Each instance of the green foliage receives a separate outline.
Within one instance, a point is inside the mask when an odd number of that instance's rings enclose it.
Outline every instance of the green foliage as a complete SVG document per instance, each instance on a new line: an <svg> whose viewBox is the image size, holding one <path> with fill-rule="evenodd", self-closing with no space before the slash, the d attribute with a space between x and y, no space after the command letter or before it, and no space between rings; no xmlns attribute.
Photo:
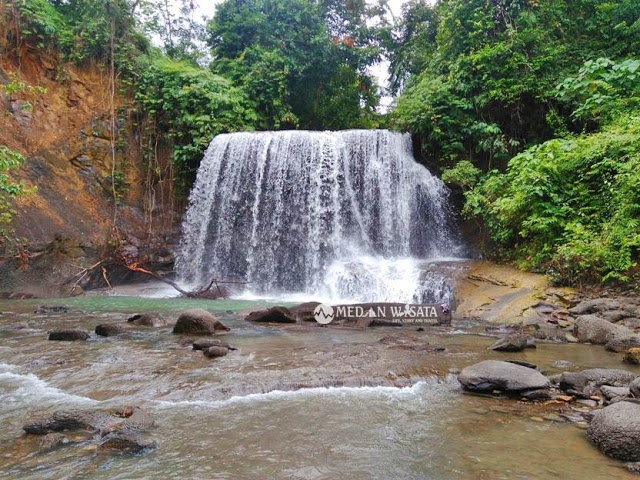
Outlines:
<svg viewBox="0 0 640 480"><path fill-rule="evenodd" d="M148 133L155 133L156 138L165 139L174 150L174 161L178 168L182 181L187 182L197 167L207 146L213 137L220 133L251 129L257 117L252 104L241 90L233 87L228 80L203 69L185 63L159 57L142 60L135 84L135 97L140 113L147 115L151 122ZM188 184L182 184L183 191L188 188Z"/></svg>
<svg viewBox="0 0 640 480"><path fill-rule="evenodd" d="M485 171L494 166L504 168L509 158L528 146L547 140L568 128L579 133L585 123L563 118L568 99L556 97L556 85L563 79L574 74L586 60L604 56L616 60L635 54L640 48L640 11L636 0L613 2L606 0L442 0L433 5L428 0L412 0L404 10L403 19L390 50L391 65L396 87L406 85L391 120L397 128L407 129L416 135L422 146L422 155L440 167L452 166L460 159L470 160Z"/></svg>
<svg viewBox="0 0 640 480"><path fill-rule="evenodd" d="M475 186L481 173L481 171L477 168L468 160L463 160L459 162L452 168L444 170L441 177L442 181L448 184L455 185L464 190L468 190Z"/></svg>
<svg viewBox="0 0 640 480"><path fill-rule="evenodd" d="M12 208L12 201L16 198L29 192L22 183L12 181L8 174L12 170L18 169L24 161L22 155L17 152L11 150L4 145L0 145L0 245L4 244L10 235L11 231L8 226L15 212Z"/></svg>
<svg viewBox="0 0 640 480"><path fill-rule="evenodd" d="M632 58L619 62L615 62L607 58L599 58L595 60L588 60L575 76L566 78L557 88L559 97L564 100L578 105L571 116L591 120L599 120L603 115L607 116L613 112L617 114L621 109L632 108L640 103L640 58Z"/></svg>
<svg viewBox="0 0 640 480"><path fill-rule="evenodd" d="M107 62L111 54L112 37L115 62L120 71L127 72L131 70L136 57L142 53L148 52L150 43L144 34L135 15L135 9L149 3L145 1L121 0L90 0L61 2L53 0L16 0L19 7L20 18L16 19L22 27L20 33L29 41L33 41L38 48L55 50L61 53L65 59L73 61L79 64L89 61Z"/></svg>
<svg viewBox="0 0 640 480"><path fill-rule="evenodd" d="M218 6L214 18L207 26L209 41L216 59L212 65L213 71L229 78L255 101L259 118L258 127L268 129L293 128L298 127L316 129L362 127L370 125L378 102L377 91L365 68L379 59L381 50L377 40L378 30L367 23L371 19L380 18L383 12L380 8L369 8L365 1L341 2L330 0L249 0L241 2L226 0Z"/></svg>
<svg viewBox="0 0 640 480"><path fill-rule="evenodd" d="M513 158L506 173L491 172L467 195L465 214L482 216L492 238L500 248L502 255L518 260L523 266L549 272L560 283L572 284L613 279L626 280L627 272L637 264L640 246L640 117L638 113L620 118L601 132L564 139L554 139L529 149Z"/></svg>

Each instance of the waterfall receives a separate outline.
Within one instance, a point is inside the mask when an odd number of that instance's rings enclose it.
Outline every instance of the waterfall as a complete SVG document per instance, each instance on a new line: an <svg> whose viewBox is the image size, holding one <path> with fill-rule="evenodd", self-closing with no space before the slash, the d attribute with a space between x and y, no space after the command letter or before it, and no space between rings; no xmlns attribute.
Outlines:
<svg viewBox="0 0 640 480"><path fill-rule="evenodd" d="M381 130L351 130L335 132L292 131L222 134L213 139L199 168L183 224L183 233L176 264L180 280L189 285L204 285L214 278L248 282L247 290L262 294L306 292L312 296L354 300L425 301L440 298L425 298L424 276L419 260L455 256L457 250L448 209L448 191L442 182L413 159L410 135Z"/></svg>

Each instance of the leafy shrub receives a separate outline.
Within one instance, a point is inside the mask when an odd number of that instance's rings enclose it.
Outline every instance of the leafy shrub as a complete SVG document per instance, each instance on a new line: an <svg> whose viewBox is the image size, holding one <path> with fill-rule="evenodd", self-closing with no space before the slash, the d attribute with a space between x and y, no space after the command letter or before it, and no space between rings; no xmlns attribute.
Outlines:
<svg viewBox="0 0 640 480"><path fill-rule="evenodd" d="M8 174L12 170L19 168L24 161L23 156L19 153L11 150L4 145L0 145L0 247L7 241L11 231L8 226L15 212L12 208L12 200L28 192L28 191L22 183L12 181Z"/></svg>
<svg viewBox="0 0 640 480"><path fill-rule="evenodd" d="M506 173L492 172L483 179L476 188L466 194L467 199L465 209L466 215L481 215L501 255L517 260L522 266L550 273L558 283L569 284L614 279L627 280L627 274L637 263L640 250L640 118L637 114L622 117L598 133L563 139L555 139L529 149L513 158Z"/></svg>
<svg viewBox="0 0 640 480"><path fill-rule="evenodd" d="M173 61L164 57L143 59L135 83L135 98L141 114L148 116L151 122L148 133L156 134L174 149L174 162L183 181L187 182L197 167L206 148L214 136L220 133L251 129L257 117L251 103L242 91L232 86L229 80L184 62Z"/></svg>

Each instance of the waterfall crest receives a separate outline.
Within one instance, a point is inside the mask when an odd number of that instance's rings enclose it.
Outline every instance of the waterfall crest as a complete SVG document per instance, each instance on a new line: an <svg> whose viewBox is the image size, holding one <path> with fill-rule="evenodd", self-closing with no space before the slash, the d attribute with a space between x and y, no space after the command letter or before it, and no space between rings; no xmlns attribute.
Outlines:
<svg viewBox="0 0 640 480"><path fill-rule="evenodd" d="M249 282L249 290L258 293L308 292L312 294L359 300L425 300L415 296L420 282L414 259L454 257L457 250L448 209L448 191L441 181L413 159L410 135L382 130L352 130L336 132L293 131L225 134L214 137L200 166L183 223L183 233L176 264L181 281L191 285L204 285L214 278Z"/></svg>

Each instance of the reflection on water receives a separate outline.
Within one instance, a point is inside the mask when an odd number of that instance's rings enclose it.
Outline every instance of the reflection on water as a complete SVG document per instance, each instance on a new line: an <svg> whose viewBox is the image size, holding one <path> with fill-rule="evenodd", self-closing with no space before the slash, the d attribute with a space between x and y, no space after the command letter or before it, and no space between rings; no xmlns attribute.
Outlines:
<svg viewBox="0 0 640 480"><path fill-rule="evenodd" d="M452 332L457 329L468 330L466 325L402 333L418 341L445 347L445 352L407 350L379 341L383 336L400 334L395 329L343 330L315 327L280 329L246 324L236 312L257 305L250 302L99 298L65 299L76 310L68 314L48 316L30 314L36 302L1 302L0 315L0 477L5 478L90 478L101 479L168 478L421 479L537 479L632 478L620 463L606 458L587 442L584 431L569 424L541 421L548 413L523 403L462 394L450 370L487 358L507 357L487 350L492 338ZM22 436L21 427L26 420L62 407L105 407L118 404L141 404L153 414L159 426L151 434L159 448L141 457L102 453L83 437L80 444L37 454L37 438ZM117 311L162 310L168 315L192 305L212 307L233 330L225 339L240 349L219 360L208 360L167 329L138 331L125 338L93 338L88 342L46 342L46 331L54 327L80 326L89 329L104 321L121 321L126 315ZM618 356L587 345L542 345L536 349L506 356L538 364L547 373L556 373L552 362L563 358L581 367L620 366Z"/></svg>

